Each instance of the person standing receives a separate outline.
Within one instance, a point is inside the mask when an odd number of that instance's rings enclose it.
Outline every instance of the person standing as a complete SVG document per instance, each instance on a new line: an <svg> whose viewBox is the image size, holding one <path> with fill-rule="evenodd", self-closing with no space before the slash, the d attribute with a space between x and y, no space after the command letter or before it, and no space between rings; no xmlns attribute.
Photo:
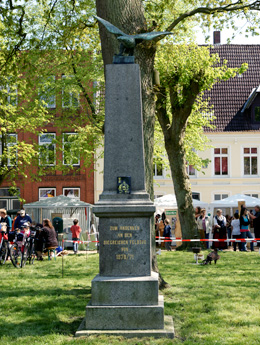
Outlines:
<svg viewBox="0 0 260 345"><path fill-rule="evenodd" d="M7 215L7 213L5 209L1 209L0 212L0 223L6 223L7 231L8 234L12 229L12 222L11 217Z"/></svg>
<svg viewBox="0 0 260 345"><path fill-rule="evenodd" d="M18 211L14 219L13 218L12 227L12 231L16 230L15 229L15 228L14 225L15 227L15 222L17 218L20 214L20 211Z"/></svg>
<svg viewBox="0 0 260 345"><path fill-rule="evenodd" d="M27 214L26 214L24 209L23 209L19 211L21 212L20 213L17 217L14 222L14 229L18 229L17 228L21 229L21 226L25 223L29 223L31 224L32 222L31 217Z"/></svg>
<svg viewBox="0 0 260 345"><path fill-rule="evenodd" d="M160 235L158 226L159 224L160 214L157 214L155 217L155 230L156 244L158 243L157 240L159 236Z"/></svg>
<svg viewBox="0 0 260 345"><path fill-rule="evenodd" d="M210 218L206 215L206 209L201 209L201 214L197 219L197 224L200 237L200 239L209 239L209 237L211 229L211 222ZM208 249L209 249L209 241L206 242L208 243L204 243L204 247Z"/></svg>
<svg viewBox="0 0 260 345"><path fill-rule="evenodd" d="M194 213L195 211L195 216L196 222L198 218L201 214L201 207L198 206L196 207Z"/></svg>
<svg viewBox="0 0 260 345"><path fill-rule="evenodd" d="M70 230L72 233L72 240L77 242L73 242L73 246L74 254L77 254L78 250L78 242L80 239L80 232L82 231L79 225L78 224L78 220L76 219L75 218L73 222L74 224L75 225L71 226Z"/></svg>
<svg viewBox="0 0 260 345"><path fill-rule="evenodd" d="M164 237L163 233L164 235L164 232L165 224L162 218L161 217L158 221L157 225L159 237L159 241L158 243L161 247L161 248L165 247L165 242L162 240L161 242L160 237Z"/></svg>
<svg viewBox="0 0 260 345"><path fill-rule="evenodd" d="M252 238L253 240L253 237L249 229L250 223L250 215L247 209L243 206L241 206L240 221L240 226L241 238L245 239L248 238ZM241 251L247 251L246 247L246 243L242 243L242 247ZM254 251L254 245L252 240L250 243L250 247L251 251Z"/></svg>
<svg viewBox="0 0 260 345"><path fill-rule="evenodd" d="M227 234L227 238L230 239L231 239L231 232L232 234L231 225L232 217L228 215L226 215L226 222ZM228 246L232 245L231 244L231 242L228 242Z"/></svg>
<svg viewBox="0 0 260 345"><path fill-rule="evenodd" d="M239 239L241 238L240 225L239 214L237 213L234 214L234 219L232 219L231 224L232 238L235 239ZM233 248L236 252L237 242L233 242ZM241 251L241 242L239 242L238 245L239 250Z"/></svg>
<svg viewBox="0 0 260 345"><path fill-rule="evenodd" d="M169 224L169 219L165 219L165 224L163 236L165 239L165 247L167 251L171 251L172 250L171 245L171 236L172 238L171 231L171 226Z"/></svg>
<svg viewBox="0 0 260 345"><path fill-rule="evenodd" d="M255 236L255 238L260 238L260 206L258 205L256 205L255 208L255 215L252 215L252 213L250 217L253 219L253 224ZM260 240L257 241L257 246L260 247Z"/></svg>
<svg viewBox="0 0 260 345"><path fill-rule="evenodd" d="M217 214L214 218L214 232L213 239L227 239L226 230L226 219L222 214L222 210L220 209L217 210ZM227 243L225 242L219 241L221 242L215 242L214 240L213 244L213 248L218 248L222 250L223 249L227 249Z"/></svg>

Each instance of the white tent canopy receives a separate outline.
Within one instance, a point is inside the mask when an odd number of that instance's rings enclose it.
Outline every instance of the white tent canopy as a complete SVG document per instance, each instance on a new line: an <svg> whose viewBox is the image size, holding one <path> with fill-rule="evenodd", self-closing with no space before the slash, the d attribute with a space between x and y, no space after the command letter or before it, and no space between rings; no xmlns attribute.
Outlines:
<svg viewBox="0 0 260 345"><path fill-rule="evenodd" d="M72 225L72 218L78 218L81 227L83 231L85 230L90 231L90 225L91 211L92 205L88 203L78 200L80 199L64 196L65 195L60 195L56 197L49 197L42 200L31 203L23 204L26 211L36 223L41 223L44 218L52 219L52 214L61 214L63 219L67 219L67 221ZM64 222L64 227L68 228L67 227Z"/></svg>
<svg viewBox="0 0 260 345"><path fill-rule="evenodd" d="M177 203L175 194L168 194L161 197L155 199L154 202L155 206L161 209L166 208L177 208ZM203 207L207 207L208 205L207 203L194 199L193 200L193 206L196 207L198 206Z"/></svg>
<svg viewBox="0 0 260 345"><path fill-rule="evenodd" d="M247 207L253 207L257 205L260 205L260 199L258 198L252 197L242 194L237 194L227 198L210 203L210 206L213 208L226 208L230 207L230 208L234 207L238 207L238 201L245 201L246 208Z"/></svg>

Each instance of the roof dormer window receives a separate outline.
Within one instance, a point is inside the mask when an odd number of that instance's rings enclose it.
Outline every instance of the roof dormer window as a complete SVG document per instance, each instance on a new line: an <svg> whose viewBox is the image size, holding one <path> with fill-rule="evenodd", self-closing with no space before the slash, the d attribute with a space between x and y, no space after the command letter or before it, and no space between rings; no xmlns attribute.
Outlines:
<svg viewBox="0 0 260 345"><path fill-rule="evenodd" d="M255 106L254 111L254 121L256 122L260 122L260 106Z"/></svg>

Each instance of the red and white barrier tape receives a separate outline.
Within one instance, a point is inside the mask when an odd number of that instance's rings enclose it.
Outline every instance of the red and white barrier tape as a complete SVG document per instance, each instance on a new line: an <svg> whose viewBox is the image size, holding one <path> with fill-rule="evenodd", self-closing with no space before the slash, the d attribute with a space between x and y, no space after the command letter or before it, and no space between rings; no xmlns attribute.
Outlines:
<svg viewBox="0 0 260 345"><path fill-rule="evenodd" d="M260 238L254 238L228 239L186 239L178 238L160 237L156 237L156 242L201 242L242 242L256 242L260 241Z"/></svg>
<svg viewBox="0 0 260 345"><path fill-rule="evenodd" d="M156 237L157 238L156 242L233 242L239 242L237 243L244 242L260 242L260 238L256 238L236 239L188 239L176 238ZM67 240L63 240L63 242L76 243L82 244L95 243L99 243L99 241L79 241Z"/></svg>
<svg viewBox="0 0 260 345"><path fill-rule="evenodd" d="M81 244L88 243L86 244L91 243L97 243L100 241L80 241L66 240L63 239L62 242L77 243Z"/></svg>

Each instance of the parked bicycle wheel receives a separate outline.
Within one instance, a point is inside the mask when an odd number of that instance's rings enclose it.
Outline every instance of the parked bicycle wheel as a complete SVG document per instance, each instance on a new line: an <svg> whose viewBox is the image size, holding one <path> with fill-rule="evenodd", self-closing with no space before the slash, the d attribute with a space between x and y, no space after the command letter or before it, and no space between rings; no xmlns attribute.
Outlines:
<svg viewBox="0 0 260 345"><path fill-rule="evenodd" d="M23 248L23 260L25 261L24 264L24 266L26 262L29 258L30 254L30 243L27 241L26 241Z"/></svg>
<svg viewBox="0 0 260 345"><path fill-rule="evenodd" d="M30 253L28 258L29 262L29 264L33 264L36 256L34 245L34 243L32 243L30 249Z"/></svg>
<svg viewBox="0 0 260 345"><path fill-rule="evenodd" d="M24 258L24 254L21 247L16 243L14 243L11 247L10 252L11 260L13 264L16 268L21 268L25 265L26 261Z"/></svg>
<svg viewBox="0 0 260 345"><path fill-rule="evenodd" d="M3 241L2 240L2 244L0 250L0 265L6 264L5 263L7 258L8 250L8 246L7 242Z"/></svg>

